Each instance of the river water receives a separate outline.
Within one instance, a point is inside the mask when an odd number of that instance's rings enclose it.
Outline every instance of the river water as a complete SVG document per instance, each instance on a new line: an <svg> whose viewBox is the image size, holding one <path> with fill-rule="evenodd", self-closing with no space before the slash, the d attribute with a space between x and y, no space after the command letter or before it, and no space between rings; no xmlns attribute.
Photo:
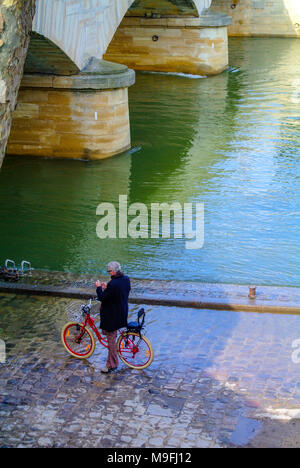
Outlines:
<svg viewBox="0 0 300 468"><path fill-rule="evenodd" d="M300 146L300 57L300 43L298 39L233 38L229 40L230 54L230 68L219 76L207 78L195 78L162 74L138 73L136 83L129 91L133 151L99 162L42 159L17 157L6 157L0 175L0 265L9 257L20 263L22 259L30 260L35 268L88 273L106 273L106 263L113 259L120 261L126 272L135 277L247 284L248 283L299 286L300 258L299 254L300 210L299 166ZM204 203L204 245L201 249L186 250L186 239L150 239L99 239L96 234L96 227L100 217L96 215L96 208L102 202L111 202L117 207L119 194L127 195L129 204L140 201L150 209L151 203Z"/></svg>

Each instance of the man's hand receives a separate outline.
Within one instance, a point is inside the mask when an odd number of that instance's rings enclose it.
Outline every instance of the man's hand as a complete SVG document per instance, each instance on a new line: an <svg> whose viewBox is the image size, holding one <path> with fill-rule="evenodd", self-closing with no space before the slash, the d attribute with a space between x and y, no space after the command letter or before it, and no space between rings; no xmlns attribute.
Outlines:
<svg viewBox="0 0 300 468"><path fill-rule="evenodd" d="M105 290L107 286L107 283L103 282L102 284L98 279L95 284L97 288L100 287L102 287L102 290Z"/></svg>

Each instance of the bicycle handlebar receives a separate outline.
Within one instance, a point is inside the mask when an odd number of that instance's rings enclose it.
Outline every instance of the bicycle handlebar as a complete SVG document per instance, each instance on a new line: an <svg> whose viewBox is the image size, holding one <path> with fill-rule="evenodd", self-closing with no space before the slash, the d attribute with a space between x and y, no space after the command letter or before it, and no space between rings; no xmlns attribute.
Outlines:
<svg viewBox="0 0 300 468"><path fill-rule="evenodd" d="M81 306L81 309L83 313L89 314L91 310L92 304L92 302L99 302L97 297L93 297L92 299L91 297L88 303Z"/></svg>

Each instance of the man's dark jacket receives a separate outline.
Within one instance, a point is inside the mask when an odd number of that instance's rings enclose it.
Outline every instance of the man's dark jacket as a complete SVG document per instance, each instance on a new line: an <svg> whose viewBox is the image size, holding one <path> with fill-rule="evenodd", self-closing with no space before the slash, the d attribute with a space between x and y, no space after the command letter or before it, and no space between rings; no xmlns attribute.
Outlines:
<svg viewBox="0 0 300 468"><path fill-rule="evenodd" d="M130 289L131 289L129 277L122 273L118 273L107 283L107 287L103 292L102 287L97 287L97 295L100 302L101 300L100 315L100 329L107 331L114 331L127 326L128 312L128 300Z"/></svg>

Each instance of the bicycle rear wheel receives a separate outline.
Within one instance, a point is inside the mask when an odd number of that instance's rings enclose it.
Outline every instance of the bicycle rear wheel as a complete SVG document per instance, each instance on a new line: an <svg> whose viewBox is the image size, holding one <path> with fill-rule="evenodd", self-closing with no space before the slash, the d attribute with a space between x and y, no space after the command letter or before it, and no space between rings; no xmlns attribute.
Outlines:
<svg viewBox="0 0 300 468"><path fill-rule="evenodd" d="M62 330L61 336L62 342L67 352L73 356L79 359L86 359L90 357L93 353L95 349L95 339L93 333L86 327L82 331L82 324L74 322L70 322L65 325Z"/></svg>
<svg viewBox="0 0 300 468"><path fill-rule="evenodd" d="M154 357L154 353L153 348L149 340L144 336L140 336L139 333L133 332L129 332L120 335L117 341L117 350L120 358L124 364L131 368L141 370L147 368L152 362Z"/></svg>

